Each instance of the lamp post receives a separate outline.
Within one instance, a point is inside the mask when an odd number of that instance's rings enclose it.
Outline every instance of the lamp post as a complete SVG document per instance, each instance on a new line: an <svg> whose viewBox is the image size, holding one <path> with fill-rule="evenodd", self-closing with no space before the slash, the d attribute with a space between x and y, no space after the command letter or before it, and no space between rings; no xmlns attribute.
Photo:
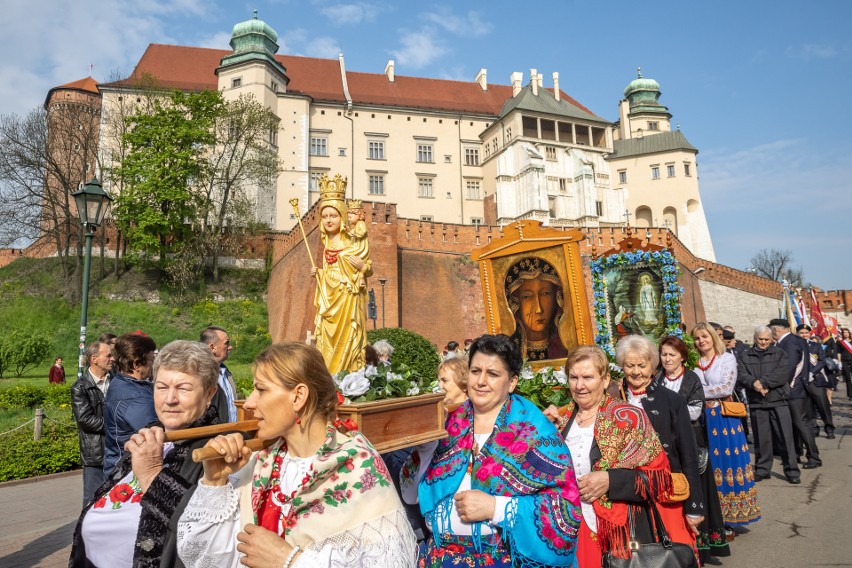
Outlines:
<svg viewBox="0 0 852 568"><path fill-rule="evenodd" d="M88 295L92 240L96 229L102 222L108 206L112 199L103 189L101 182L94 176L88 183L72 195L75 200L79 217L85 231L86 243L83 272L81 317L78 366L77 377L81 377L84 371L87 324Z"/></svg>
<svg viewBox="0 0 852 568"><path fill-rule="evenodd" d="M379 277L379 281L381 285L382 293L382 327L385 328L385 285L388 279L384 277Z"/></svg>

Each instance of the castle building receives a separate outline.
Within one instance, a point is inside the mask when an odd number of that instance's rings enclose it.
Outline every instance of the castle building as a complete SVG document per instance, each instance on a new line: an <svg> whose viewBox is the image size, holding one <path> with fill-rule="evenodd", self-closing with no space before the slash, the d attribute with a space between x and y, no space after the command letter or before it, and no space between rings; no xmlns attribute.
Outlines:
<svg viewBox="0 0 852 568"><path fill-rule="evenodd" d="M140 83L152 79L157 88L190 90L217 89L229 100L250 94L279 119L279 128L269 133L269 147L279 156L283 170L272 188L256 188L257 220L280 232L292 229L297 221L289 200L297 197L302 213L318 200L318 179L324 174L341 173L349 178L349 197L396 205L397 216L416 220L465 225L506 224L518 219L534 219L556 226L619 227L632 220L639 226L669 226L696 255L713 260L713 251L698 191L696 151L679 131L670 132L670 113L658 103L659 85L648 79L633 81L626 90L620 120L614 124L598 116L559 88L557 73L553 73L553 88L544 88L542 75L532 68L526 85L522 73L512 73L509 85L489 84L486 69L481 69L472 83L396 75L394 61L388 61L383 73L348 72L342 53L337 60L278 55L278 33L256 16L233 27L231 51L151 44L128 79L99 85L105 118L115 114L138 96ZM105 169L115 164L114 134L103 128L101 156ZM673 166L677 175L667 175Z"/></svg>

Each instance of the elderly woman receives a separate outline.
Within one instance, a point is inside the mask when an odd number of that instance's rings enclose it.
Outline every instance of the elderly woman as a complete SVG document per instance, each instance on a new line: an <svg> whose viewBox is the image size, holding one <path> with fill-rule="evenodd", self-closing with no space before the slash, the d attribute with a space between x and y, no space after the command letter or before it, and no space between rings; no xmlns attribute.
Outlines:
<svg viewBox="0 0 852 568"><path fill-rule="evenodd" d="M725 523L730 526L746 525L761 519L749 449L740 418L723 416L721 402L730 399L736 383L738 374L736 356L727 352L722 340L709 323L698 322L692 332L700 356L696 373L702 384L706 399L706 405L704 417L708 435L709 457ZM727 537L734 538L734 532L730 529Z"/></svg>
<svg viewBox="0 0 852 568"><path fill-rule="evenodd" d="M343 434L333 424L337 406L336 388L318 350L295 342L271 345L259 354L253 365L254 389L244 405L258 421L258 438L277 439L269 448L252 454L239 433L216 437L207 443L222 456L204 463L204 474L178 525L178 553L187 567L282 566L286 568L340 566L411 566L416 559L416 542L384 463L362 433Z"/></svg>
<svg viewBox="0 0 852 568"><path fill-rule="evenodd" d="M176 523L186 499L201 473L201 466L190 459L192 450L203 445L207 439L172 443L163 441L166 433L187 428L211 425L217 421L216 409L210 405L217 388L219 366L205 345L189 341L175 341L164 347L153 364L153 401L158 421L132 435L125 445L125 452L106 481L95 493L95 499L87 504L77 524L69 567L169 567L178 565L175 547Z"/></svg>
<svg viewBox="0 0 852 568"><path fill-rule="evenodd" d="M447 422L449 438L438 442L433 451L418 447L403 473L403 493L405 500L412 503L418 499L433 535L424 545L419 566L430 567L466 565L513 566L574 566L579 523L579 502L571 457L555 428L532 403L512 393L517 383L522 361L517 345L506 335L482 335L470 347L469 399L449 415Z"/></svg>
<svg viewBox="0 0 852 568"><path fill-rule="evenodd" d="M464 358L460 357L455 357L444 360L438 367L438 384L445 393L444 406L449 409L454 410L462 403L468 399L468 385L469 367Z"/></svg>
<svg viewBox="0 0 852 568"><path fill-rule="evenodd" d="M666 495L658 508L670 537L675 541L695 547L699 524L704 520L704 503L701 487L696 444L686 401L679 395L651 380L659 364L659 352L657 346L645 336L629 335L619 340L616 346L616 363L623 368L625 380L624 388L625 398L629 404L645 411L667 455L673 480L673 491Z"/></svg>
<svg viewBox="0 0 852 568"><path fill-rule="evenodd" d="M149 336L136 332L123 335L117 338L114 346L115 372L104 400L104 455L103 466L105 476L109 474L121 456L125 443L135 432L158 419L153 401L153 386L150 379L157 345Z"/></svg>
<svg viewBox="0 0 852 568"><path fill-rule="evenodd" d="M378 340L373 346L375 350L378 357L379 363L383 364L390 365L391 360L394 350L393 346L386 340Z"/></svg>
<svg viewBox="0 0 852 568"><path fill-rule="evenodd" d="M703 469L700 473L700 485L704 503L704 519L700 524L696 543L702 564L706 564L710 556L730 556L730 548L725 535L724 521L712 471L707 465L709 459L708 455L707 434L702 419L705 403L704 391L698 376L691 370L684 368L689 355L686 343L678 337L666 336L660 342L659 350L662 369L654 381L657 386L661 386L681 395L686 402L700 456L704 456ZM703 462L699 458L699 466Z"/></svg>
<svg viewBox="0 0 852 568"><path fill-rule="evenodd" d="M651 542L652 536L642 505L654 499L661 505L658 499L670 491L672 483L669 463L659 439L647 415L642 409L612 398L607 393L610 381L607 357L597 346L580 346L572 351L566 359L569 386L573 400L563 408L548 407L547 414L557 421L573 457L581 499L582 517L578 545L578 559L580 568L601 567L603 555L610 553L618 558L630 558L628 522L628 507L634 508L637 537L642 542ZM640 473L644 474L650 487L643 482Z"/></svg>

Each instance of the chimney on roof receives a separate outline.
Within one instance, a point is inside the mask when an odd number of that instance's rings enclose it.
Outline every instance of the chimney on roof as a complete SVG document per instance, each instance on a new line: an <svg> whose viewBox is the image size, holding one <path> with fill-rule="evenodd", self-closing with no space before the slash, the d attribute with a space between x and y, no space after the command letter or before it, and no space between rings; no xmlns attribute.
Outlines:
<svg viewBox="0 0 852 568"><path fill-rule="evenodd" d="M477 82L483 91L487 91L487 71L485 68L481 68L476 75L475 82Z"/></svg>
<svg viewBox="0 0 852 568"><path fill-rule="evenodd" d="M559 72L554 72L552 73L554 89L554 94L556 101L560 101Z"/></svg>
<svg viewBox="0 0 852 568"><path fill-rule="evenodd" d="M390 59L387 63L384 72L387 77L389 82L393 83L395 80L395 76L394 69L395 65L394 60Z"/></svg>
<svg viewBox="0 0 852 568"><path fill-rule="evenodd" d="M531 79L530 85L531 83L532 91L534 96L538 96L538 78L537 69L531 67L530 71Z"/></svg>
<svg viewBox="0 0 852 568"><path fill-rule="evenodd" d="M512 85L513 93L513 97L518 95L522 89L522 85L523 75L521 72L513 72L510 76L510 81Z"/></svg>
<svg viewBox="0 0 852 568"><path fill-rule="evenodd" d="M538 88L541 89L543 88L543 75L541 74L537 74L537 80Z"/></svg>

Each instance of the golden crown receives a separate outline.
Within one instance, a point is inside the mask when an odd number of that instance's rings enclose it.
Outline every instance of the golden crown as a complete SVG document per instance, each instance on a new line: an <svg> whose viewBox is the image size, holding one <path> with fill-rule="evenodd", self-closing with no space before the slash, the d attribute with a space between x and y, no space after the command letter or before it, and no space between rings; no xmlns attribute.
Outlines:
<svg viewBox="0 0 852 568"><path fill-rule="evenodd" d="M361 209L362 207L362 200L358 199L351 199L347 201L347 205L348 209L353 210Z"/></svg>
<svg viewBox="0 0 852 568"><path fill-rule="evenodd" d="M339 174L337 174L331 179L327 174L323 174L319 180L319 187L321 196L321 200L325 201L330 200L344 201L347 184L347 178L343 177Z"/></svg>

